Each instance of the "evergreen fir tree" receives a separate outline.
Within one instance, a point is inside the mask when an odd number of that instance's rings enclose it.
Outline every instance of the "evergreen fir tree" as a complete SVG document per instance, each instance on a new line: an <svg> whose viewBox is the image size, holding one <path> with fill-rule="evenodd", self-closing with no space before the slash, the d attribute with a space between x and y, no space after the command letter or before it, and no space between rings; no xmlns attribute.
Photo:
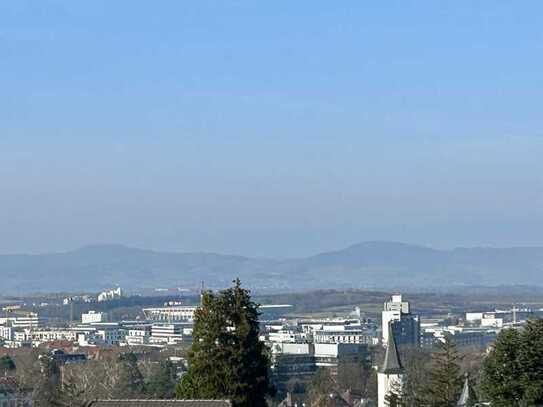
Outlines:
<svg viewBox="0 0 543 407"><path fill-rule="evenodd" d="M520 386L522 387L524 404L530 406L543 406L543 320L533 320L528 322L521 334L521 341L518 356L518 363L521 369L520 382Z"/></svg>
<svg viewBox="0 0 543 407"><path fill-rule="evenodd" d="M448 334L445 338L445 342L440 344L438 350L432 356L432 366L430 374L429 385L427 389L427 397L426 404L431 407L455 407L458 400L462 389L463 383L460 367L461 358L451 337Z"/></svg>
<svg viewBox="0 0 543 407"><path fill-rule="evenodd" d="M242 288L239 279L234 281L234 286L217 294L207 291L202 294L202 304L195 313L195 322L193 332L193 344L188 356L189 368L177 388L177 394L179 398L195 399L199 398L210 399L230 399L235 407L266 407L266 396L272 394L272 388L269 381L269 355L265 344L259 340L258 305L252 301L248 290Z"/></svg>
<svg viewBox="0 0 543 407"><path fill-rule="evenodd" d="M522 405L521 400L523 396L523 390L520 380L522 369L519 362L519 355L521 346L521 337L518 331L513 329L506 329L499 334L495 342L493 349L488 356L484 359L482 369L481 390L494 407L517 407Z"/></svg>

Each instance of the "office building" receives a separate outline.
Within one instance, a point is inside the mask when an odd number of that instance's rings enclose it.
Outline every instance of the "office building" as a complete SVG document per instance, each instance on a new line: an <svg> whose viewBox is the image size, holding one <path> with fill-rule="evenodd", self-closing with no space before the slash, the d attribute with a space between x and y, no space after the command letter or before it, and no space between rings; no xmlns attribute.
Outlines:
<svg viewBox="0 0 543 407"><path fill-rule="evenodd" d="M84 324L102 323L107 321L107 314L101 312L97 312L92 310L87 313L83 313L81 316L83 325Z"/></svg>
<svg viewBox="0 0 543 407"><path fill-rule="evenodd" d="M193 323L194 319L194 314L197 308L196 306L169 306L167 307L147 308L143 309L143 312L147 321L166 322L172 323L179 322Z"/></svg>
<svg viewBox="0 0 543 407"><path fill-rule="evenodd" d="M401 293L392 296L391 300L384 303L384 308L382 312L382 343L386 346L388 339L389 332L393 332L396 345L401 347L407 345L419 346L420 342L420 320L418 316L411 313L409 302L403 301Z"/></svg>

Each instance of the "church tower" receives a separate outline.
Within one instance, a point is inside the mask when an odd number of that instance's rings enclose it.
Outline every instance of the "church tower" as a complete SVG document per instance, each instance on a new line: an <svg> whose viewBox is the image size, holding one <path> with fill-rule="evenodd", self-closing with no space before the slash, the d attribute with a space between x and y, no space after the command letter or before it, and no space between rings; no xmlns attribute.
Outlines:
<svg viewBox="0 0 543 407"><path fill-rule="evenodd" d="M389 394L402 392L401 391L404 379L404 370L400 358L397 346L392 331L389 326L389 330L385 358L382 366L378 373L378 407L387 407L388 405L386 399Z"/></svg>
<svg viewBox="0 0 543 407"><path fill-rule="evenodd" d="M472 387L471 387L468 374L466 374L465 377L463 389L459 400L457 403L457 407L470 407L475 405L476 403L476 397Z"/></svg>

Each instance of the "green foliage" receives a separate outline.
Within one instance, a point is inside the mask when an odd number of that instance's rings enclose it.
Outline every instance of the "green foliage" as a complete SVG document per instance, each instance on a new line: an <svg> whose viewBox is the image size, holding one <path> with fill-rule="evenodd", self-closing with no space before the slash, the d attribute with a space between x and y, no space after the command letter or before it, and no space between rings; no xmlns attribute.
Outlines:
<svg viewBox="0 0 543 407"><path fill-rule="evenodd" d="M432 365L429 377L429 383L426 392L426 400L425 404L431 407L455 407L462 390L463 381L460 366L461 358L451 337L447 335L444 343L439 344L438 349L432 356Z"/></svg>
<svg viewBox="0 0 543 407"><path fill-rule="evenodd" d="M521 338L519 332L513 329L508 329L502 331L499 335L491 352L483 362L483 370L481 386L482 391L496 407L512 407L519 406L523 391L519 378L521 374L521 370L519 358Z"/></svg>
<svg viewBox="0 0 543 407"><path fill-rule="evenodd" d="M519 356L518 360L522 370L520 383L523 389L523 399L526 404L537 406L543 405L543 320L530 321L522 332Z"/></svg>
<svg viewBox="0 0 543 407"><path fill-rule="evenodd" d="M176 377L176 370L173 364L169 361L164 361L160 363L158 371L150 379L146 385L146 390L150 398L155 399L171 399L175 397Z"/></svg>
<svg viewBox="0 0 543 407"><path fill-rule="evenodd" d="M199 398L210 399L230 399L235 407L266 407L266 396L273 393L269 378L269 368L270 364L268 351L264 343L259 340L258 305L252 301L248 290L241 288L240 280L236 280L233 287L216 294L209 291L203 293L202 304L195 313L195 322L193 332L193 344L188 356L189 368L177 388L176 394L180 398L195 399Z"/></svg>
<svg viewBox="0 0 543 407"><path fill-rule="evenodd" d="M520 332L510 329L502 331L498 337L493 349L483 363L483 370L481 388L492 405L497 407L536 406L543 405L543 320L528 321L524 330Z"/></svg>
<svg viewBox="0 0 543 407"><path fill-rule="evenodd" d="M0 373L4 374L4 375L8 373L9 372L14 371L16 368L15 362L13 360L9 355L5 355L1 357L0 358Z"/></svg>

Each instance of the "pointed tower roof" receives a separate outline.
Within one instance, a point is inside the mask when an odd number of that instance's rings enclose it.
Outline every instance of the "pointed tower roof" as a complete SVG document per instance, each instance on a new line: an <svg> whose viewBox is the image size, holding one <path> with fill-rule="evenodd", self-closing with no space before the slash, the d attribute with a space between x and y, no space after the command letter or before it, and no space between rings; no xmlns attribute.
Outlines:
<svg viewBox="0 0 543 407"><path fill-rule="evenodd" d="M457 407L466 407L470 406L475 402L474 397L473 391L471 387L469 381L469 377L466 373L465 377L463 389L459 400L457 403Z"/></svg>
<svg viewBox="0 0 543 407"><path fill-rule="evenodd" d="M388 340L384 362L380 370L381 373L390 374L398 374L403 373L403 366L402 366L398 350L391 327L389 326Z"/></svg>

